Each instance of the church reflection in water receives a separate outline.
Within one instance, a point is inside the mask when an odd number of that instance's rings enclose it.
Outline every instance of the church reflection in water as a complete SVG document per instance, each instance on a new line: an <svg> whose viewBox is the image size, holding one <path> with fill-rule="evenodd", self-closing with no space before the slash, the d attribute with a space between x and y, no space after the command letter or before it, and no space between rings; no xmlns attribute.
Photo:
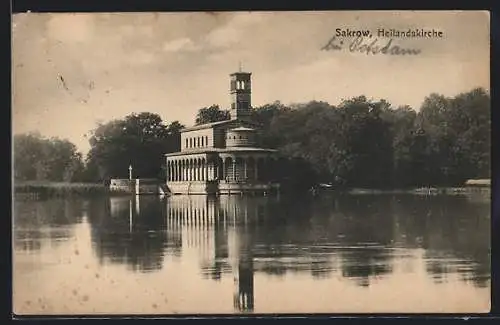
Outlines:
<svg viewBox="0 0 500 325"><path fill-rule="evenodd" d="M248 311L253 311L254 305L254 276L253 253L253 233L268 213L269 209L272 205L271 198L258 197L223 196L218 198L203 196L173 196L168 199L167 205L167 219L169 223L167 227L178 233L182 233L185 238L183 242L187 247L193 247L197 249L202 257L201 269L203 274L219 281L224 273L233 274L235 283L234 304L235 310L243 312Z"/></svg>
<svg viewBox="0 0 500 325"><path fill-rule="evenodd" d="M253 282L254 272L252 248L252 234L268 213L271 198L261 197L252 197L226 196L217 198L199 195L197 196L174 196L160 200L155 196L119 197L111 197L98 202L93 201L90 206L89 220L91 227L91 234L94 251L101 264L123 264L132 270L138 272L151 272L161 270L165 256L182 257L182 253L187 250L195 250L200 260L200 268L203 276L219 281L224 274L234 276L235 285L234 304L235 309L242 312L254 310L254 293Z"/></svg>
<svg viewBox="0 0 500 325"><path fill-rule="evenodd" d="M489 226L485 208L468 204L456 199L424 202L417 198L349 198L315 201L278 199L270 197L232 196L211 197L197 195L193 196L175 196L159 199L155 196L113 197L90 201L88 209L94 251L100 262L126 265L135 272L152 272L160 270L165 265L164 258L197 258L202 277L216 281L229 277L234 281L234 309L238 312L252 312L254 308L254 273L258 272L273 276L282 276L288 273L306 272L313 278L320 279L329 278L334 273L360 287L369 287L374 279L388 278L393 272L398 259L418 258L411 254L423 250L427 276L445 281L447 274L460 273L461 279L477 286L485 286L489 281L490 266L488 261L489 241L485 236L464 237L464 231L475 228L478 234L487 232ZM449 264L452 259L461 261L459 266ZM441 267L429 263L438 260Z"/></svg>

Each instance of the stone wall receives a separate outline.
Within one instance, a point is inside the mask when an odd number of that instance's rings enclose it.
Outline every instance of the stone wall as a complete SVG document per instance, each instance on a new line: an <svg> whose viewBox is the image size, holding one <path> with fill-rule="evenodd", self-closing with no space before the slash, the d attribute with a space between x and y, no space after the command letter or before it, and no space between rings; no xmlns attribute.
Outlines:
<svg viewBox="0 0 500 325"><path fill-rule="evenodd" d="M193 181L192 182L184 181L182 182L169 182L167 185L172 194L215 194L217 191L217 182Z"/></svg>
<svg viewBox="0 0 500 325"><path fill-rule="evenodd" d="M110 186L109 188L111 192L115 192L132 193L134 189L135 184L135 180L123 179L111 179L110 182Z"/></svg>
<svg viewBox="0 0 500 325"><path fill-rule="evenodd" d="M110 179L110 191L113 193L122 193L135 194L138 190L138 194L160 194L160 186L161 180L155 179L131 179L133 180L125 179Z"/></svg>

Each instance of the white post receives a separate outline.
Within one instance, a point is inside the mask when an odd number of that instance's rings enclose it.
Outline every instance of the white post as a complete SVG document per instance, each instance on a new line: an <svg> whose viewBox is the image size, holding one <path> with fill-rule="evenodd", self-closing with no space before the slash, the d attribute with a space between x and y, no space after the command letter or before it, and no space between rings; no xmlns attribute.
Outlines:
<svg viewBox="0 0 500 325"><path fill-rule="evenodd" d="M132 180L132 167L133 166L129 165L129 180Z"/></svg>
<svg viewBox="0 0 500 325"><path fill-rule="evenodd" d="M132 204L132 200L130 200L129 203L129 232L132 232L133 220Z"/></svg>

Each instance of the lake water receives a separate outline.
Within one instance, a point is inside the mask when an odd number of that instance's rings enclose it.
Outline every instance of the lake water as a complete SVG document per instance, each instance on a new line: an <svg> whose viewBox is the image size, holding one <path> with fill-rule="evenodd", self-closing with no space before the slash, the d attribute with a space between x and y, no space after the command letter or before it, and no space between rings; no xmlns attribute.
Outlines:
<svg viewBox="0 0 500 325"><path fill-rule="evenodd" d="M456 196L375 195L339 196L288 198L224 196L215 199L202 196L178 196L161 199L155 196L52 199L38 201L16 200L14 204L13 256L13 301L15 314L147 314L264 313L449 312L489 312L490 305L490 203Z"/></svg>

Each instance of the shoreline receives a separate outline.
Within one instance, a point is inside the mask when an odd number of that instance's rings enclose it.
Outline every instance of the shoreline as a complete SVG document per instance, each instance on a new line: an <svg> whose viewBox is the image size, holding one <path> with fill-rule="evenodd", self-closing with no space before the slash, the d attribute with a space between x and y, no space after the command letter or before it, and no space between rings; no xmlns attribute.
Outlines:
<svg viewBox="0 0 500 325"><path fill-rule="evenodd" d="M109 191L103 184L95 183L81 183L59 182L48 182L26 181L21 182L14 182L13 187L13 191L14 197L38 198L43 197L54 197L77 196L89 196L109 193Z"/></svg>
<svg viewBox="0 0 500 325"><path fill-rule="evenodd" d="M490 187L434 187L430 188L421 188L399 189L371 189L357 188L349 189L345 191L339 191L351 194L401 194L426 195L458 195L477 194L481 193L484 194L492 192Z"/></svg>
<svg viewBox="0 0 500 325"><path fill-rule="evenodd" d="M114 196L127 195L131 193L122 193L118 191L110 191L108 187L101 183L81 183L24 181L22 182L14 182L13 189L13 193L15 197L26 197L30 198L43 197L85 196L100 195L110 195ZM317 194L378 195L392 195L405 194L426 196L443 195L453 195L457 196L466 195L491 195L491 187L429 187L431 188L381 189L360 188L340 189L318 189Z"/></svg>

